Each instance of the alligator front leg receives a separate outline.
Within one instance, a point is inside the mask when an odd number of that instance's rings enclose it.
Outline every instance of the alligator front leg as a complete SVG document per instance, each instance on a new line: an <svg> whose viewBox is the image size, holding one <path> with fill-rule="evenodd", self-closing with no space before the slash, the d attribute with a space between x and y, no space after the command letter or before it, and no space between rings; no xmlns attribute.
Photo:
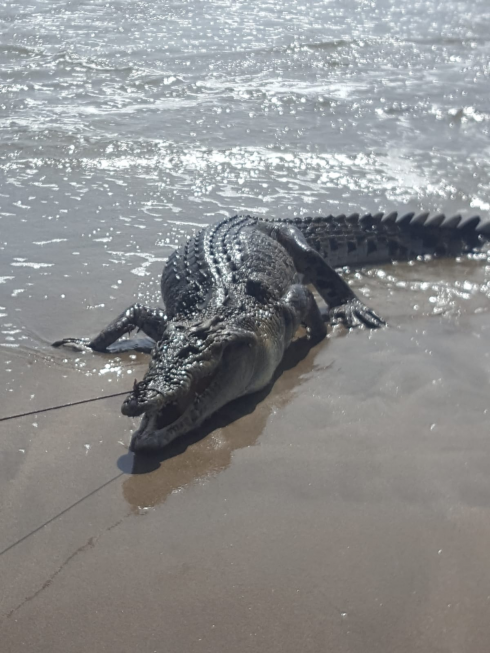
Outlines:
<svg viewBox="0 0 490 653"><path fill-rule="evenodd" d="M306 327L308 337L313 343L317 343L325 337L326 333L326 326L317 303L311 291L305 286L301 284L293 284L282 300L286 313L287 323L289 327L288 340L291 340L299 326L302 324Z"/></svg>
<svg viewBox="0 0 490 653"><path fill-rule="evenodd" d="M332 269L321 255L308 245L302 233L296 228L292 226L278 228L274 227L269 233L281 243L292 257L297 269L305 278L305 283L312 283L316 288L329 307L329 317L332 322L341 322L348 328L364 325L369 328L378 328L386 324L375 312L365 306L339 274Z"/></svg>
<svg viewBox="0 0 490 653"><path fill-rule="evenodd" d="M79 346L81 348L87 347L98 352L106 352L107 348L122 336L138 328L151 338L156 341L160 340L165 330L167 323L167 318L164 311L160 309L152 309L136 303L128 308L114 320L93 339L85 338L66 338L53 343L53 347L59 347L65 345Z"/></svg>

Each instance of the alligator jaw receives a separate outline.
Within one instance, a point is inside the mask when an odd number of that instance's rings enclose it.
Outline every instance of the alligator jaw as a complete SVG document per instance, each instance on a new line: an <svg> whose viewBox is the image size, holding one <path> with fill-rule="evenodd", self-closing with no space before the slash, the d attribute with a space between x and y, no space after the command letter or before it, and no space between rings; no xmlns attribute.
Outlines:
<svg viewBox="0 0 490 653"><path fill-rule="evenodd" d="M174 429L179 426L179 422L184 423L185 414L178 417L174 420L163 426L159 424L159 414L150 415L145 413L143 417L139 428L133 433L129 449L135 453L160 449L173 440L175 436L173 434Z"/></svg>
<svg viewBox="0 0 490 653"><path fill-rule="evenodd" d="M202 398L206 395L213 394L213 382L218 374L218 367L214 372L200 379L193 390L193 395L190 401L172 402L157 410L150 410L144 413L140 426L132 436L129 449L134 452L151 451L163 448L178 436L193 429L200 425L207 415L203 410Z"/></svg>
<svg viewBox="0 0 490 653"><path fill-rule="evenodd" d="M143 417L139 428L133 433L129 449L136 453L148 451L149 452L163 448L179 436L196 428L204 421L208 414L199 409L201 402L201 396L197 395L192 403L182 412L175 406L170 408L170 412L145 413Z"/></svg>

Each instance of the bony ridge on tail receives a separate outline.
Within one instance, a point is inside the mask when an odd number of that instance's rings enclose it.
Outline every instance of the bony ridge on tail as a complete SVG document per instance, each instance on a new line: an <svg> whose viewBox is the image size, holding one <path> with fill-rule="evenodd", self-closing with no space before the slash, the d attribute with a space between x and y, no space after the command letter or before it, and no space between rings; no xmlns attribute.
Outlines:
<svg viewBox="0 0 490 653"><path fill-rule="evenodd" d="M326 334L325 320L342 323L348 328L362 325L368 328L378 328L385 322L361 301L335 269L344 266L359 266L411 259L421 255L453 256L473 250L490 237L490 223L482 223L478 216L467 217L407 213L403 215L378 213L273 220L250 216L235 216L203 229L172 254L163 270L161 288L165 309L155 309L136 304L128 308L93 339L66 338L52 344L80 346L103 352L119 338L135 329L140 329L155 341L148 370L142 381L136 384L122 406L123 415L142 416L141 425L132 437L130 448L134 451L154 450L164 446L179 436L192 430L231 400L262 389L268 384L300 325L304 325L312 342L320 341ZM312 283L327 305L327 316L322 314L308 285Z"/></svg>

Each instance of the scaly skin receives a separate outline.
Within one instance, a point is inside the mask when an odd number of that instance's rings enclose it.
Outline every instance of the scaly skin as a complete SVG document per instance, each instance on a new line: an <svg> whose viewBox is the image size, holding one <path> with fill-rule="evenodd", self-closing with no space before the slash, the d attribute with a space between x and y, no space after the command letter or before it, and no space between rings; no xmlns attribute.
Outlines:
<svg viewBox="0 0 490 653"><path fill-rule="evenodd" d="M348 328L361 325L377 329L385 322L361 302L333 268L347 266L357 266L410 258L425 254L454 255L474 249L490 234L489 223L482 225L478 216L462 222L460 216L448 219L443 216L382 214L348 216L270 220L248 216L236 216L204 229L173 253L163 271L161 285L165 309L152 309L136 304L126 310L93 340L68 338L53 344L83 346L102 352L124 334L138 327L156 341L147 373L122 404L122 413L131 416L143 415L141 426L132 436L131 449L137 451L158 449L197 426L229 401L264 388L268 384L300 325L306 326L309 337L314 342L323 338L326 332L325 321L307 284L313 284L328 306L327 320L342 322Z"/></svg>

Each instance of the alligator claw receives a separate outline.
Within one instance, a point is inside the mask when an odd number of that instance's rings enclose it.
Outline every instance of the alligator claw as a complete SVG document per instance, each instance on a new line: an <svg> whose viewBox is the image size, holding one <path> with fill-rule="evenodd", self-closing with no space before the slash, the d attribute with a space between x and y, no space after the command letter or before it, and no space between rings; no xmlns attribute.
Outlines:
<svg viewBox="0 0 490 653"><path fill-rule="evenodd" d="M52 346L57 348L63 346L67 346L77 351L86 351L87 349L91 349L90 344L90 338L66 338L52 343Z"/></svg>
<svg viewBox="0 0 490 653"><path fill-rule="evenodd" d="M356 298L346 303L331 310L330 315L332 323L341 323L347 328L353 328L363 326L373 329L382 327L387 324L373 311Z"/></svg>

